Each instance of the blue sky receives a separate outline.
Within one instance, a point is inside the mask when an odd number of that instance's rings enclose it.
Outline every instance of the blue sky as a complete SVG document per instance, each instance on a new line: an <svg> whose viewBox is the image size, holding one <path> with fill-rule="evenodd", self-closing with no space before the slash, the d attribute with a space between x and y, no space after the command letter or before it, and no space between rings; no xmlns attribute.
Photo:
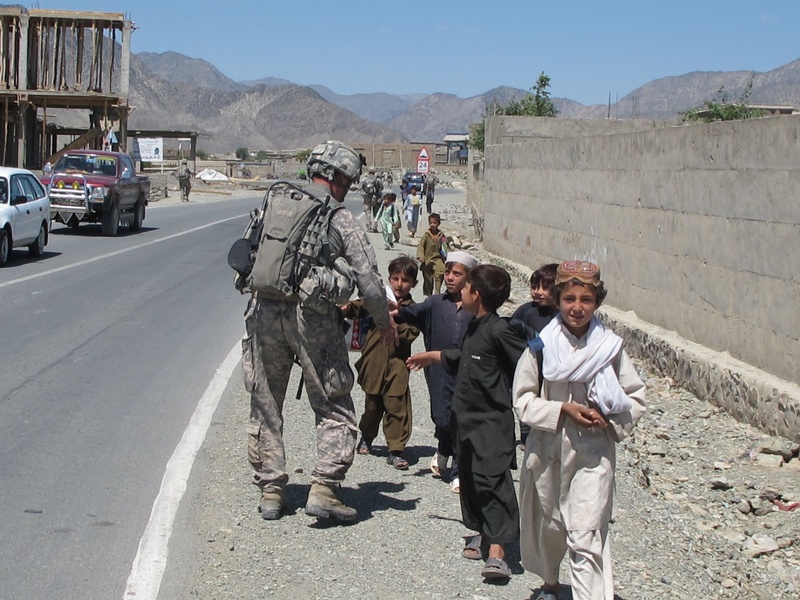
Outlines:
<svg viewBox="0 0 800 600"><path fill-rule="evenodd" d="M530 0L499 1L342 0L333 3L316 0L271 1L267 0L135 0L41 0L24 6L51 9L123 12L138 26L132 37L132 52L177 52L211 62L225 75L237 81L272 76L303 84L322 84L341 94L384 92L397 94L446 92L469 98L501 85L528 89L542 70L551 77L551 95L589 104L606 104L609 93L620 98L653 79L696 71L770 70L800 58L800 1L685 0L573 0L569 2Z"/></svg>

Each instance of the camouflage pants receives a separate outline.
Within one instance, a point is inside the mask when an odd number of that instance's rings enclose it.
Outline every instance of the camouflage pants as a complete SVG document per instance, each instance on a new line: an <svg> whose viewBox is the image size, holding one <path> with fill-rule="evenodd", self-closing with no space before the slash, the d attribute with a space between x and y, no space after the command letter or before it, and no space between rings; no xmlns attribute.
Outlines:
<svg viewBox="0 0 800 600"><path fill-rule="evenodd" d="M181 195L182 200L189 200L189 195L191 188L191 181L187 178L185 179L179 179L179 184Z"/></svg>
<svg viewBox="0 0 800 600"><path fill-rule="evenodd" d="M245 316L246 334L242 341L243 355L242 361L245 385L251 396L250 422L247 428L249 460L255 470L254 483L266 491L282 488L288 480L283 435L283 408L291 369L296 355L303 372L305 389L316 420L316 461L310 480L315 483L330 484L341 482L353 461L357 428L354 406L350 393L354 381L343 334L335 310L326 315L302 308L299 303L255 298L250 301Z"/></svg>
<svg viewBox="0 0 800 600"><path fill-rule="evenodd" d="M374 231L377 227L377 221L375 220L376 204L372 196L363 196L363 209L365 216L365 226L368 231Z"/></svg>

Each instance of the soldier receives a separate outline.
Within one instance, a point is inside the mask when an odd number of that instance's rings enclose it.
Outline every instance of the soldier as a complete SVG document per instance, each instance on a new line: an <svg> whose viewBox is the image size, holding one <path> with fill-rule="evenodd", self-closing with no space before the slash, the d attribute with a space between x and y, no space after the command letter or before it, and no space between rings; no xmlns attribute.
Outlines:
<svg viewBox="0 0 800 600"><path fill-rule="evenodd" d="M357 519L356 510L345 505L338 497L338 489L353 461L357 430L355 410L350 393L354 380L336 306L308 307L292 295L279 299L257 291L252 297L245 315L246 335L243 341L243 366L246 387L251 392L251 414L248 429L248 448L250 460L255 470L254 482L262 491L259 507L262 518L272 520L280 518L284 503L284 489L289 477L286 473L282 410L291 369L295 357L300 364L309 400L316 417L317 458L311 477L311 488L305 508L306 514L348 522ZM382 340L388 345L396 343L396 328L388 313L386 293L378 271L375 255L364 229L350 211L343 209L334 212L330 220L329 238L331 259L344 258L352 270L361 297L380 331ZM330 195L334 204L342 203L351 184L358 181L361 170L359 154L340 142L330 141L315 147L309 158L307 170L311 182L303 188L308 195L320 198ZM268 192L274 195L300 193L287 185L277 184Z"/></svg>
<svg viewBox="0 0 800 600"><path fill-rule="evenodd" d="M191 188L191 176L192 174L187 165L187 159L181 159L179 167L176 169L175 174L178 179L181 195L181 202L189 202L189 195Z"/></svg>
<svg viewBox="0 0 800 600"><path fill-rule="evenodd" d="M361 192L363 197L364 211L366 218L366 226L368 231L373 232L377 232L377 225L375 217L380 206L380 199L382 195L383 184L376 174L375 168L371 168L368 175L361 184Z"/></svg>
<svg viewBox="0 0 800 600"><path fill-rule="evenodd" d="M435 191L436 185L439 181L434 171L430 171L432 172L426 177L424 194L426 198L426 211L429 216L432 212L432 205L434 201Z"/></svg>

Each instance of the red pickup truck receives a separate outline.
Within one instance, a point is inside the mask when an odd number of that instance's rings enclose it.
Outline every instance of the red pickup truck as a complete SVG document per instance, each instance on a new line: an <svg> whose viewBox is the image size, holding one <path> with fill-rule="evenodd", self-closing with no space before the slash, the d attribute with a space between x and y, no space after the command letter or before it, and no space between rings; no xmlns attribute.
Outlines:
<svg viewBox="0 0 800 600"><path fill-rule="evenodd" d="M133 231L139 230L145 217L145 210L149 200L150 184L149 178L136 174L132 159L126 153L86 150L73 150L65 153L48 172L47 167L41 181L48 188L53 219L75 229L81 222L100 223L103 236L116 236L120 224L126 225Z"/></svg>

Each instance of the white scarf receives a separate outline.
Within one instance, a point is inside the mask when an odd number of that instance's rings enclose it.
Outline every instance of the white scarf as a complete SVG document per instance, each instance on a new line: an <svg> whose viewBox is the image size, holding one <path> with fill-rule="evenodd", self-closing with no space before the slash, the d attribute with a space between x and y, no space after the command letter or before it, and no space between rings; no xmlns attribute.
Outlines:
<svg viewBox="0 0 800 600"><path fill-rule="evenodd" d="M604 326L597 318L593 315L586 335L586 347L574 350L562 328L563 322L561 315L557 315L541 332L540 336L544 344L542 372L545 380L556 382L579 382L586 383L588 400L598 407L604 415L618 414L630 410L632 405L630 398L625 394L613 369L612 363L622 350L622 339Z"/></svg>

